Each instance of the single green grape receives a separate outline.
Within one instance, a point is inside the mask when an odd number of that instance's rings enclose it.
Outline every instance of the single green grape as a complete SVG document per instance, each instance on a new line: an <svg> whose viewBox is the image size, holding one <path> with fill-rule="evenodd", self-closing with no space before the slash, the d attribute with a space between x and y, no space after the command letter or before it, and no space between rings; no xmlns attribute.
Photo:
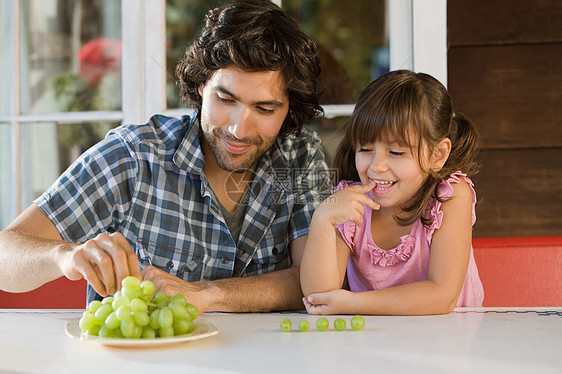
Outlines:
<svg viewBox="0 0 562 374"><path fill-rule="evenodd" d="M345 320L341 318L337 318L334 322L334 326L335 330L340 331L341 331L345 330L346 326L346 324Z"/></svg>
<svg viewBox="0 0 562 374"><path fill-rule="evenodd" d="M140 290L140 285L141 283L139 279L135 277L131 276L128 276L123 279L121 283L122 289L127 290L135 291L136 290Z"/></svg>
<svg viewBox="0 0 562 374"><path fill-rule="evenodd" d="M300 321L298 326L300 331L305 332L307 332L308 331L310 326L308 321L306 320L302 320Z"/></svg>
<svg viewBox="0 0 562 374"><path fill-rule="evenodd" d="M143 331L143 327L140 326L135 324L133 329L133 333L131 337L131 338L136 339L140 339L142 336Z"/></svg>
<svg viewBox="0 0 562 374"><path fill-rule="evenodd" d="M118 327L119 327L121 322L117 316L117 312L115 311L113 311L105 320L105 324L108 328L112 330L117 328Z"/></svg>
<svg viewBox="0 0 562 374"><path fill-rule="evenodd" d="M132 311L131 313L134 321L136 325L143 327L148 325L150 321L150 318L146 311Z"/></svg>
<svg viewBox="0 0 562 374"><path fill-rule="evenodd" d="M317 330L321 331L325 331L327 330L329 326L329 322L326 318L322 317L316 321L316 324Z"/></svg>
<svg viewBox="0 0 562 374"><path fill-rule="evenodd" d="M147 304L142 300L138 298L131 300L129 305L131 310L133 311L146 312L147 310Z"/></svg>
<svg viewBox="0 0 562 374"><path fill-rule="evenodd" d="M149 326L145 326L143 329L142 338L145 339L152 339L156 338L156 333L154 329L153 329Z"/></svg>
<svg viewBox="0 0 562 374"><path fill-rule="evenodd" d="M149 326L154 330L158 330L160 327L159 321L159 317L160 309L156 309L151 313L150 318Z"/></svg>
<svg viewBox="0 0 562 374"><path fill-rule="evenodd" d="M162 291L158 291L160 292L157 292L154 298L154 302L159 305L165 305L169 303L170 302L170 298L167 294Z"/></svg>
<svg viewBox="0 0 562 374"><path fill-rule="evenodd" d="M163 307L160 311L158 320L160 325L160 329L171 327L173 322L173 314L170 308L168 307Z"/></svg>
<svg viewBox="0 0 562 374"><path fill-rule="evenodd" d="M102 300L102 304L109 304L111 305L114 299L114 297L112 296L108 296L106 297Z"/></svg>
<svg viewBox="0 0 562 374"><path fill-rule="evenodd" d="M143 295L147 296L152 296L153 293L155 289L155 286L153 282L149 280L146 280L140 283L140 287L142 291Z"/></svg>
<svg viewBox="0 0 562 374"><path fill-rule="evenodd" d="M109 304L103 304L98 308L94 314L95 318L101 323L103 323L109 315L113 312L113 307Z"/></svg>
<svg viewBox="0 0 562 374"><path fill-rule="evenodd" d="M92 312L93 313L95 313L98 308L102 306L102 302L99 300L94 300L90 302L88 306L88 310Z"/></svg>
<svg viewBox="0 0 562 374"><path fill-rule="evenodd" d="M192 304L188 303L187 302L186 307L187 311L191 319L194 320L199 317L199 312L196 306Z"/></svg>
<svg viewBox="0 0 562 374"><path fill-rule="evenodd" d="M129 306L130 302L129 298L128 298L125 296L116 296L113 301L112 304L113 309L116 310L119 308L119 307L124 305Z"/></svg>
<svg viewBox="0 0 562 374"><path fill-rule="evenodd" d="M85 332L90 335L98 336L100 330L102 325L98 324L96 324L90 329Z"/></svg>
<svg viewBox="0 0 562 374"><path fill-rule="evenodd" d="M122 291L122 295L127 297L130 300L136 299L141 297L142 295L142 290L139 288L134 290L128 289L123 289Z"/></svg>
<svg viewBox="0 0 562 374"><path fill-rule="evenodd" d="M106 324L102 325L99 331L98 336L108 338L110 338L114 336L113 329L108 328Z"/></svg>
<svg viewBox="0 0 562 374"><path fill-rule="evenodd" d="M122 305L116 310L116 314L119 319L119 320L124 321L132 322L132 318L130 309L128 305Z"/></svg>
<svg viewBox="0 0 562 374"><path fill-rule="evenodd" d="M170 337L174 336L174 330L173 326L168 326L170 327L160 328L159 333L160 337Z"/></svg>
<svg viewBox="0 0 562 374"><path fill-rule="evenodd" d="M174 335L182 335L187 334L194 330L194 326L192 321L189 319L174 319L173 323Z"/></svg>
<svg viewBox="0 0 562 374"><path fill-rule="evenodd" d="M355 315L351 320L351 325L352 329L356 331L360 331L364 328L365 324L365 321L363 317L359 315Z"/></svg>
<svg viewBox="0 0 562 374"><path fill-rule="evenodd" d="M168 306L173 314L174 318L181 319L190 318L187 309L184 305L177 301L173 301L168 304Z"/></svg>
<svg viewBox="0 0 562 374"><path fill-rule="evenodd" d="M79 322L79 326L82 332L85 332L92 329L97 323L97 321L94 315L91 311L87 310L83 314Z"/></svg>
<svg viewBox="0 0 562 374"><path fill-rule="evenodd" d="M187 301L184 295L180 293L178 293L171 297L170 302L175 302L179 303L183 305L186 305L187 303Z"/></svg>
<svg viewBox="0 0 562 374"><path fill-rule="evenodd" d="M135 324L132 320L132 319L128 321L126 320L122 320L121 322L120 329L122 333L125 338L132 338L135 332Z"/></svg>
<svg viewBox="0 0 562 374"><path fill-rule="evenodd" d="M290 332L292 328L292 324L291 320L287 319L283 319L282 321L281 319L280 326L281 330L285 332Z"/></svg>

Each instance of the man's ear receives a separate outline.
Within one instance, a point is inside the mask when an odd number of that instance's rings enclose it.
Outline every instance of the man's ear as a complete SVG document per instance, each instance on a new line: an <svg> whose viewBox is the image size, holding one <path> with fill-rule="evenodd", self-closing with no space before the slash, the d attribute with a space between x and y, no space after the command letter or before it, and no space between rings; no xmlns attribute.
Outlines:
<svg viewBox="0 0 562 374"><path fill-rule="evenodd" d="M198 88L198 92L201 97L203 97L203 92L204 86L202 83Z"/></svg>
<svg viewBox="0 0 562 374"><path fill-rule="evenodd" d="M431 162L431 166L432 170L437 171L441 170L448 158L451 150L451 142L449 138L445 138L439 142L433 153Z"/></svg>

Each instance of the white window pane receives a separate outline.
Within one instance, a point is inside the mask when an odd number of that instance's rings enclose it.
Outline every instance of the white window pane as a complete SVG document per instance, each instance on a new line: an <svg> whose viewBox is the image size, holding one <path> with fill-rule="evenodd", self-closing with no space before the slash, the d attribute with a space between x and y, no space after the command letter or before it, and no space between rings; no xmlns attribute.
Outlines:
<svg viewBox="0 0 562 374"><path fill-rule="evenodd" d="M39 123L21 124L21 149L28 151L22 152L21 167L21 205L24 209L31 204L34 199L41 195L76 158L84 151L104 138L106 134L110 129L120 124L116 122L100 122L73 124Z"/></svg>
<svg viewBox="0 0 562 374"><path fill-rule="evenodd" d="M12 217L13 211L11 203L15 197L12 194L12 183L13 179L11 175L11 167L12 161L11 152L12 148L11 146L10 125L5 123L0 123L0 230L4 228L14 217Z"/></svg>
<svg viewBox="0 0 562 374"><path fill-rule="evenodd" d="M76 1L62 0L21 0L21 109L22 113L41 113L75 111L108 110L121 110L121 10L120 1L116 0Z"/></svg>

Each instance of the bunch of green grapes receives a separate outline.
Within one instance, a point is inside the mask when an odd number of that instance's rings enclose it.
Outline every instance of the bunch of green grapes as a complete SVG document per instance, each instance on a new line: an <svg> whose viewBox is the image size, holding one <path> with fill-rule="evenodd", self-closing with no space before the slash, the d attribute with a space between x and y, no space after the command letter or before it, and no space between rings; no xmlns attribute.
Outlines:
<svg viewBox="0 0 562 374"><path fill-rule="evenodd" d="M197 308L188 302L182 294L177 294L172 297L161 291L154 295L155 285L150 281L146 280L141 283L138 278L130 276L123 279L122 284L122 289L112 296L105 297L102 301L96 300L91 302L79 321L79 327L83 333L108 338L147 338L168 337L187 334L195 329L193 322L199 315Z"/></svg>

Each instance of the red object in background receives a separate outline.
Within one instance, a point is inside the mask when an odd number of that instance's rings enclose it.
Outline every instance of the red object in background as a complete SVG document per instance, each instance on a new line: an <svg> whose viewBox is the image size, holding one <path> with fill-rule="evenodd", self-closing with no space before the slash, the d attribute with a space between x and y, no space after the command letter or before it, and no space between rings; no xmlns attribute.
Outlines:
<svg viewBox="0 0 562 374"><path fill-rule="evenodd" d="M485 297L483 307L517 307L562 306L562 236L547 236L543 237L473 238L474 255L484 287ZM0 291L0 308L84 309L86 302L86 280L72 281L62 277L30 292L24 293L8 293Z"/></svg>
<svg viewBox="0 0 562 374"><path fill-rule="evenodd" d="M121 74L122 52L122 44L119 39L98 38L90 41L84 44L79 51L80 71L80 75L92 84L98 84L102 77L108 74Z"/></svg>
<svg viewBox="0 0 562 374"><path fill-rule="evenodd" d="M23 293L11 293L0 291L0 308L29 309L84 309L86 305L86 291L87 283L84 279L77 281L71 281L64 277L61 277L42 286L32 291Z"/></svg>
<svg viewBox="0 0 562 374"><path fill-rule="evenodd" d="M544 236L542 237L519 237L473 238L474 256L484 288L485 296L483 307L520 307L543 306L562 306L562 236Z"/></svg>

